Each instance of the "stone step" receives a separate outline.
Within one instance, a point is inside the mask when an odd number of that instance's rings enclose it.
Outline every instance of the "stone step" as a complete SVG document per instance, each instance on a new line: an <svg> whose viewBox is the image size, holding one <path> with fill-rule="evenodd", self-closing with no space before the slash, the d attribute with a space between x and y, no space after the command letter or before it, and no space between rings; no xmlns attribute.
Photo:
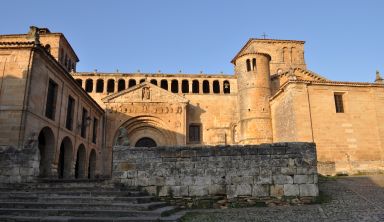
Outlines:
<svg viewBox="0 0 384 222"><path fill-rule="evenodd" d="M0 208L4 208L27 209L71 209L94 210L125 210L144 211L148 211L167 206L167 202L153 202L137 204L138 203L57 203L35 202L0 202Z"/></svg>
<svg viewBox="0 0 384 222"><path fill-rule="evenodd" d="M0 208L0 215L13 216L29 216L34 217L57 216L61 216L84 217L96 217L100 218L109 217L160 217L163 215L168 215L176 211L178 209L173 206L162 207L151 211L142 211L132 210L128 211L124 210L94 210L72 209L26 209L4 208Z"/></svg>
<svg viewBox="0 0 384 222"><path fill-rule="evenodd" d="M118 197L93 197L71 196L62 196L44 197L40 197L36 196L32 197L28 196L16 196L18 197L6 198L1 199L2 201L15 202L27 202L25 201L34 202L38 202L57 203L55 202L64 203L109 203L113 202L118 203L148 203L154 200L154 196L146 196Z"/></svg>
<svg viewBox="0 0 384 222"><path fill-rule="evenodd" d="M147 195L147 193L143 191L120 191L112 190L110 191L65 191L45 192L41 191L33 192L20 191L12 192L13 191L7 192L0 192L0 198L10 198L22 196L24 197L27 196L33 197L38 196L42 197L51 196L90 196L88 197L96 196L123 197L138 196L142 196Z"/></svg>
<svg viewBox="0 0 384 222"><path fill-rule="evenodd" d="M167 222L176 222L180 221L183 215L179 215L166 217L150 217L146 216L140 217L106 217L102 218L88 217L83 217L61 216L50 216L42 217L20 216L14 216L0 215L0 221L15 222L162 222L160 221Z"/></svg>

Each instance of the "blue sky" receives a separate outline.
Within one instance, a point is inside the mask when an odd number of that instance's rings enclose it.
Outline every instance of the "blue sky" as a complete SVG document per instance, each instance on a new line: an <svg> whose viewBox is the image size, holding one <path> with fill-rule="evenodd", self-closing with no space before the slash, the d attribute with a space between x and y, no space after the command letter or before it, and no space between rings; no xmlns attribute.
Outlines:
<svg viewBox="0 0 384 222"><path fill-rule="evenodd" d="M384 74L384 0L324 0L320 1L290 0L259 1L255 0L150 0L103 1L73 0L60 1L52 0L28 1L13 0L2 3L0 17L0 34L26 33L30 25L48 27L51 31L64 33L79 56L78 71L91 71L95 69L106 72L113 72L118 69L122 72L134 72L139 69L143 72L177 73L180 69L184 73L233 73L233 65L229 62L250 37L260 37L264 31L270 38L306 40L306 62L309 69L334 80L373 82L377 68Z"/></svg>

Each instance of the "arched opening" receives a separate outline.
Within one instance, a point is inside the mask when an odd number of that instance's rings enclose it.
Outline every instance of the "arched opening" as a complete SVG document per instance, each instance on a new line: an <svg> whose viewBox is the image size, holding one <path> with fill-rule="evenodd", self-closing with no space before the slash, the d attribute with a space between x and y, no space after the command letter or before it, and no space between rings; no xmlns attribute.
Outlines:
<svg viewBox="0 0 384 222"><path fill-rule="evenodd" d="M252 70L256 70L256 60L254 57L252 60Z"/></svg>
<svg viewBox="0 0 384 222"><path fill-rule="evenodd" d="M82 79L76 79L76 82L81 88L82 84Z"/></svg>
<svg viewBox="0 0 384 222"><path fill-rule="evenodd" d="M97 93L101 93L103 92L104 84L104 80L102 79L98 79L96 82L96 91Z"/></svg>
<svg viewBox="0 0 384 222"><path fill-rule="evenodd" d="M91 179L95 179L96 165L96 153L94 149L92 149L90 155L89 159L88 172L88 178Z"/></svg>
<svg viewBox="0 0 384 222"><path fill-rule="evenodd" d="M182 80L182 93L189 93L189 84L188 80Z"/></svg>
<svg viewBox="0 0 384 222"><path fill-rule="evenodd" d="M135 147L155 147L157 146L156 142L152 139L148 137L144 137L140 139L136 142Z"/></svg>
<svg viewBox="0 0 384 222"><path fill-rule="evenodd" d="M230 92L230 85L229 81L225 80L223 83L223 90L224 94L229 94Z"/></svg>
<svg viewBox="0 0 384 222"><path fill-rule="evenodd" d="M58 177L61 178L69 178L71 177L72 159L72 144L71 140L67 137L65 137L62 141L60 148L59 158L58 169Z"/></svg>
<svg viewBox="0 0 384 222"><path fill-rule="evenodd" d="M141 79L140 82L141 83L145 82L145 79Z"/></svg>
<svg viewBox="0 0 384 222"><path fill-rule="evenodd" d="M90 92L89 93L93 91L93 80L91 79L87 79L85 83L85 88L86 92Z"/></svg>
<svg viewBox="0 0 384 222"><path fill-rule="evenodd" d="M166 90L168 90L168 81L166 80L161 80L161 88L162 88Z"/></svg>
<svg viewBox="0 0 384 222"><path fill-rule="evenodd" d="M249 59L246 60L247 72L251 71L251 63Z"/></svg>
<svg viewBox="0 0 384 222"><path fill-rule="evenodd" d="M49 127L44 127L40 132L38 138L38 146L40 155L39 174L40 177L47 177L51 175L51 168L52 158L54 154L55 149L54 144L54 135L52 131Z"/></svg>
<svg viewBox="0 0 384 222"><path fill-rule="evenodd" d="M135 86L136 84L136 80L132 79L129 80L129 85L128 86L129 88Z"/></svg>
<svg viewBox="0 0 384 222"><path fill-rule="evenodd" d="M220 93L220 85L218 80L214 80L213 83L213 93Z"/></svg>
<svg viewBox="0 0 384 222"><path fill-rule="evenodd" d="M119 92L125 89L125 80L121 79L119 79L118 82L118 92Z"/></svg>
<svg viewBox="0 0 384 222"><path fill-rule="evenodd" d="M203 83L203 93L209 93L210 91L209 85L209 81L208 80L204 80Z"/></svg>
<svg viewBox="0 0 384 222"><path fill-rule="evenodd" d="M46 43L45 48L48 53L51 53L51 46L48 44L47 45Z"/></svg>
<svg viewBox="0 0 384 222"><path fill-rule="evenodd" d="M107 92L109 93L114 92L115 82L113 79L109 79L107 83Z"/></svg>
<svg viewBox="0 0 384 222"><path fill-rule="evenodd" d="M199 84L198 80L193 80L192 85L192 93L199 93Z"/></svg>
<svg viewBox="0 0 384 222"><path fill-rule="evenodd" d="M149 81L151 82L149 83L156 85L157 85L157 80L153 79Z"/></svg>
<svg viewBox="0 0 384 222"><path fill-rule="evenodd" d="M77 152L76 162L75 167L75 178L85 178L86 174L85 169L86 171L85 165L86 167L86 150L83 144L81 144L78 149Z"/></svg>
<svg viewBox="0 0 384 222"><path fill-rule="evenodd" d="M178 81L176 80L172 80L171 85L171 92L176 93L178 93Z"/></svg>

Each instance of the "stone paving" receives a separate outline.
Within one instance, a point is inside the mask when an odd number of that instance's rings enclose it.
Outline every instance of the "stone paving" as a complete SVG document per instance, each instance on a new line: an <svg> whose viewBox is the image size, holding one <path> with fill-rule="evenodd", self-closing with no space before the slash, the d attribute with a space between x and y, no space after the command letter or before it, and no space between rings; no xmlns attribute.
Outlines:
<svg viewBox="0 0 384 222"><path fill-rule="evenodd" d="M331 199L321 204L293 206L262 207L215 210L200 210L193 212L185 217L184 221L192 222L213 221L227 222L260 221L384 221L384 175L369 175L365 176L341 177L334 179L321 180L319 186L321 192Z"/></svg>

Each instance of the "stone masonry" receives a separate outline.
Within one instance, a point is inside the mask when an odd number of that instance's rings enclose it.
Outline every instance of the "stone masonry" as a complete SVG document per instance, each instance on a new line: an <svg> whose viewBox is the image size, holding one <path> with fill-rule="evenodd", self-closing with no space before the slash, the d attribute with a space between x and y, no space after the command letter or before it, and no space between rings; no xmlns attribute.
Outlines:
<svg viewBox="0 0 384 222"><path fill-rule="evenodd" d="M288 197L313 197L318 195L318 179L316 165L317 164L315 143L276 143L270 144L235 146L211 146L187 147L181 146L175 147L139 148L114 146L113 159L113 179L128 186L139 186L151 193L159 196L178 197L191 197L224 195L229 199L246 196L251 197L269 197L273 198Z"/></svg>

